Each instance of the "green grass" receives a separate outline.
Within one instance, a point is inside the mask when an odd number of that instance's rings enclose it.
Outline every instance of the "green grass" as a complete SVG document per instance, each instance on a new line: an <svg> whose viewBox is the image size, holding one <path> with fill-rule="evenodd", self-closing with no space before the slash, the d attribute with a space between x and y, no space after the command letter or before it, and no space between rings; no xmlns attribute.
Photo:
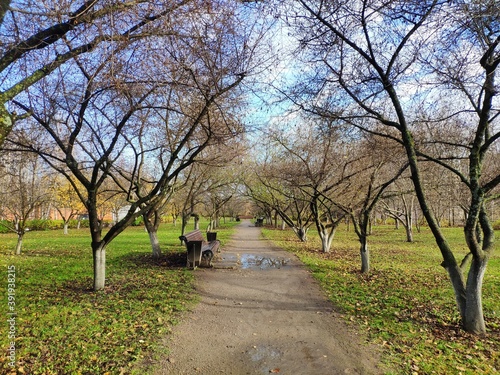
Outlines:
<svg viewBox="0 0 500 375"><path fill-rule="evenodd" d="M60 231L30 232L26 235L22 256L11 255L17 241L13 234L0 234L0 264L3 269L1 315L3 319L0 341L2 349L0 360L0 373L10 373L8 351L10 340L7 333L7 267L12 265L16 267L15 310L16 314L15 335L17 373L40 374L129 374L139 359L154 352L158 342L176 323L180 312L190 308L197 298L193 288L193 272L185 269L185 251L178 238L180 229L170 224L165 224L160 228L159 235L164 255L160 260L152 260L148 236L142 227L130 227L110 244L107 251L107 277L105 290L96 293L92 291L92 258L88 229L73 230L66 236ZM224 244L232 232L231 228L235 223L227 223L225 228L218 229L218 238Z"/></svg>
<svg viewBox="0 0 500 375"><path fill-rule="evenodd" d="M422 233L415 233L415 243L406 243L403 230L396 230L392 227L377 226L369 240L372 271L367 275L360 274L359 244L353 232L342 228L337 232L330 255L319 252L321 246L316 233L311 233L308 243L300 243L290 230L283 231L265 228L264 235L279 246L295 253L310 269L315 278L319 281L329 297L343 314L347 321L359 327L368 334L369 338L383 347L383 360L387 368L387 374L492 374L500 372L500 254L496 253L489 263L483 289L483 302L488 331L487 337L477 337L461 331L459 327L459 317L450 283L445 271L440 265L442 260L429 229L423 228ZM444 228L449 241L460 256L467 254L463 242L463 230L459 228Z"/></svg>

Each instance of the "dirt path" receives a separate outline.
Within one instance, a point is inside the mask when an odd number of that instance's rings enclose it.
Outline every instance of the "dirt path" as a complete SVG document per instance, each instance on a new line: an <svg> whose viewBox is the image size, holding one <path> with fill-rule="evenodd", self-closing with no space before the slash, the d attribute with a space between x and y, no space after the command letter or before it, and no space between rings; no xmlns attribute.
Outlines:
<svg viewBox="0 0 500 375"><path fill-rule="evenodd" d="M260 237L260 229L245 220L238 228L233 239L224 246L214 269L199 269L195 271L197 276L197 289L201 296L201 301L174 330L164 343L170 350L170 354L159 361L155 374L179 375L184 374L230 374L234 375L275 373L288 375L379 374L377 350L368 345L342 322L315 282L295 256L271 245Z"/></svg>

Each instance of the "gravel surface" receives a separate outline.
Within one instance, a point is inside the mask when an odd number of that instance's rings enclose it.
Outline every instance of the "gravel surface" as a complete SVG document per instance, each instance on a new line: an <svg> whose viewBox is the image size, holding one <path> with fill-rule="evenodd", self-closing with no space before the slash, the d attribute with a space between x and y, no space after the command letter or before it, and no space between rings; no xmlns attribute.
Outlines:
<svg viewBox="0 0 500 375"><path fill-rule="evenodd" d="M344 323L301 262L293 255L273 246L261 237L260 230L248 221L243 221L230 242L224 246L212 269L196 269L196 284L201 300L192 311L186 314L183 320L163 342L166 355L155 364L155 375L201 374L205 375L220 374L242 375L247 374L327 375L334 374L380 374L378 349L366 343L364 339Z"/></svg>

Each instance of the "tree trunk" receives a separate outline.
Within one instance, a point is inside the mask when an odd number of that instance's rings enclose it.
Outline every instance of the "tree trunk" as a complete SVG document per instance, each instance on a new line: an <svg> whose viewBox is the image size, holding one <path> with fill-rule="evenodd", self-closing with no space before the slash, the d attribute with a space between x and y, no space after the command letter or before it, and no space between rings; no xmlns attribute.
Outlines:
<svg viewBox="0 0 500 375"><path fill-rule="evenodd" d="M67 235L68 233L68 231L69 221L64 221L63 232L64 235Z"/></svg>
<svg viewBox="0 0 500 375"><path fill-rule="evenodd" d="M152 248L152 254L153 258L159 258L161 255L161 249L159 241L157 231L155 230L148 231L148 233L150 240L150 241Z"/></svg>
<svg viewBox="0 0 500 375"><path fill-rule="evenodd" d="M294 231L301 242L307 242L307 228L301 227L296 227L292 229L294 230Z"/></svg>
<svg viewBox="0 0 500 375"><path fill-rule="evenodd" d="M482 288L484 275L486 270L487 258L480 259L474 258L472 261L467 280L466 289L466 300L465 315L462 317L464 329L468 332L479 334L486 332L486 328L484 320L482 302Z"/></svg>
<svg viewBox="0 0 500 375"><path fill-rule="evenodd" d="M360 246L361 266L361 273L369 273L370 269L370 256L367 241L367 237L365 236L361 236L360 241Z"/></svg>
<svg viewBox="0 0 500 375"><path fill-rule="evenodd" d="M413 237L413 233L412 226L410 225L406 225L405 228L406 232L407 242L412 242L414 241Z"/></svg>
<svg viewBox="0 0 500 375"><path fill-rule="evenodd" d="M325 230L319 233L320 238L321 240L322 248L322 252L326 253L330 253L331 246L334 236L335 231L329 232L326 228Z"/></svg>
<svg viewBox="0 0 500 375"><path fill-rule="evenodd" d="M23 241L24 233L18 233L18 238L16 246L15 253L16 255L20 255L21 254Z"/></svg>
<svg viewBox="0 0 500 375"><path fill-rule="evenodd" d="M92 245L93 251L94 278L94 291L102 290L105 286L106 262L106 251L104 243L100 242L100 243Z"/></svg>
<svg viewBox="0 0 500 375"><path fill-rule="evenodd" d="M152 254L153 258L159 258L161 255L161 250L157 232L161 222L161 216L157 209L153 208L142 215L143 220L145 228L149 236L152 249Z"/></svg>

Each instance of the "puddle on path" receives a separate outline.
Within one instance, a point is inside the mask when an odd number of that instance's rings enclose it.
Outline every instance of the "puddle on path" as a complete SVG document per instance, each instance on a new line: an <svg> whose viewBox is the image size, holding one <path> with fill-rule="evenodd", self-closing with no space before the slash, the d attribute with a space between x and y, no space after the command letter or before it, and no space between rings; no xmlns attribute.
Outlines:
<svg viewBox="0 0 500 375"><path fill-rule="evenodd" d="M242 254L240 258L241 266L242 269L256 268L265 269L275 268L279 269L282 267L287 265L290 261L290 259L258 256L253 254Z"/></svg>
<svg viewBox="0 0 500 375"><path fill-rule="evenodd" d="M275 348L269 346L261 345L253 346L253 348L247 351L248 354L253 362L265 361L270 359L273 360L281 357L283 353L279 350Z"/></svg>
<svg viewBox="0 0 500 375"><path fill-rule="evenodd" d="M252 362L257 363L260 368L262 374L276 373L280 372L279 367L275 366L280 362L282 355L283 357L283 352L277 349L270 346L264 345L258 345L247 351L246 353L250 358Z"/></svg>

